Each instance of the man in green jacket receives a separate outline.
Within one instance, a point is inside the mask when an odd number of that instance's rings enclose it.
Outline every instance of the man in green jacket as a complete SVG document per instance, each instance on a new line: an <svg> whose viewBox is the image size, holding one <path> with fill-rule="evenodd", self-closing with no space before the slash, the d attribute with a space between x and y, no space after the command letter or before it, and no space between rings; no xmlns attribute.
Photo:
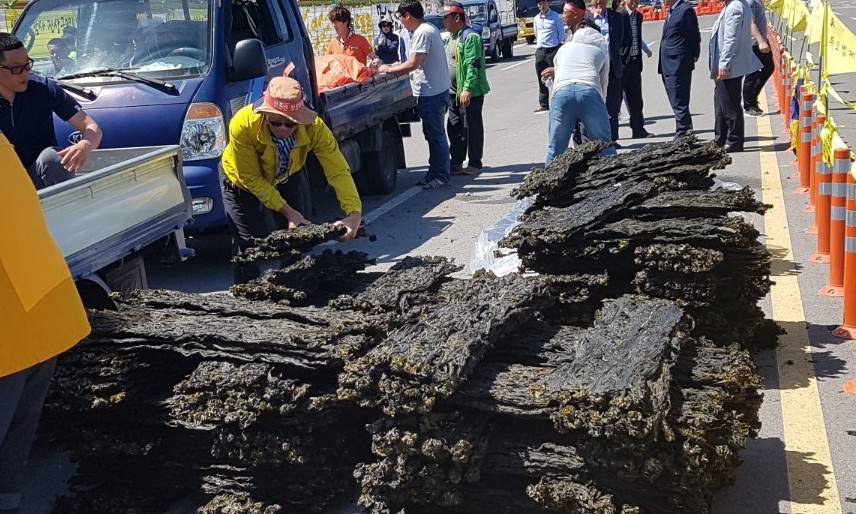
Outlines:
<svg viewBox="0 0 856 514"><path fill-rule="evenodd" d="M490 90L486 75L484 51L480 34L467 25L465 11L461 3L456 1L449 1L444 5L443 16L443 23L450 36L444 43L452 81L450 109L447 125L447 130L450 141L451 167L451 175L476 175L481 172L484 141L484 130L482 114L484 97ZM468 155L468 167L463 168L463 162Z"/></svg>

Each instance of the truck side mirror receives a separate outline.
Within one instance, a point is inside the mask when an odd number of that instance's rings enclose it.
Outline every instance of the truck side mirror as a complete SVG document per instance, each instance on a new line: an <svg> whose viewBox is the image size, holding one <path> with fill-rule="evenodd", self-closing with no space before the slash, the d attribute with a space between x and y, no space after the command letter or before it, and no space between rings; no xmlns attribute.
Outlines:
<svg viewBox="0 0 856 514"><path fill-rule="evenodd" d="M234 51L233 64L229 79L234 82L239 82L265 76L267 75L268 69L267 61L263 45L261 41L257 39L244 39L237 43Z"/></svg>

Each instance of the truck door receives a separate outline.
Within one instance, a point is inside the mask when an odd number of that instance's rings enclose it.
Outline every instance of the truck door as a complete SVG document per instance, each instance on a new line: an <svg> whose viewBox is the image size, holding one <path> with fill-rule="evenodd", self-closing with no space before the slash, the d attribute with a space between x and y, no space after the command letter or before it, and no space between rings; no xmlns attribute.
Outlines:
<svg viewBox="0 0 856 514"><path fill-rule="evenodd" d="M255 38L262 42L268 62L268 76L241 82L229 84L227 92L232 115L245 105L254 101L261 96L268 79L282 74L285 67L289 62L293 62L296 68L292 76L303 83L308 83L308 76L302 51L302 43L299 37L295 37L294 25L285 18L279 0L257 0L253 2L242 2L231 0L230 22L227 26L227 43L229 52L233 52L236 44L241 40Z"/></svg>

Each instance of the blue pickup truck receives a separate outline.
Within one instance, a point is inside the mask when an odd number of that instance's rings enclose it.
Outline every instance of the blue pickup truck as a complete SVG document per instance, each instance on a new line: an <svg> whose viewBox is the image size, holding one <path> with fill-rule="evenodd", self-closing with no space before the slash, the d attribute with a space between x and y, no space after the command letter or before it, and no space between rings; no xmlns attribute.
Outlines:
<svg viewBox="0 0 856 514"><path fill-rule="evenodd" d="M103 148L180 145L185 179L192 196L193 219L188 229L205 230L226 225L218 177L219 159L227 141L229 120L239 109L261 95L268 78L279 75L290 62L296 65L293 75L312 96L306 98L332 129L363 193L384 194L394 191L398 169L405 167L402 137L409 136L409 126L404 123L415 106L407 77L377 76L367 83L349 85L317 94L313 50L295 0L32 0L15 23L14 32L30 50L36 72L57 79L97 121L104 131ZM56 120L57 135L61 145L75 141L81 134L71 133L68 125ZM311 187L324 187L323 176L310 158Z"/></svg>

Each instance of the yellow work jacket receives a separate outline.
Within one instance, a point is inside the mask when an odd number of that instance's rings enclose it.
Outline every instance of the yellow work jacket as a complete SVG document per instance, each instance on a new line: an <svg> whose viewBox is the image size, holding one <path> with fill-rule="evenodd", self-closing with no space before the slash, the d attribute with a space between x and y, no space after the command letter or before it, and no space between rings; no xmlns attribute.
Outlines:
<svg viewBox="0 0 856 514"><path fill-rule="evenodd" d="M287 174L277 178L278 162L278 152L263 114L254 113L252 105L248 105L237 112L230 122L229 130L230 140L223 154L222 163L225 175L233 184L252 193L269 209L279 211L286 203L275 186L302 169L310 152L314 152L322 168L328 182L334 189L341 207L345 214L362 210L361 202L348 165L332 133L319 116L312 125L298 126L295 134L296 138L295 145L291 153Z"/></svg>
<svg viewBox="0 0 856 514"><path fill-rule="evenodd" d="M0 173L3 177L3 186L0 190L0 253L0 377L10 375L44 361L68 349L87 335L90 330L86 314L64 258L49 232L36 191L9 141L0 133Z"/></svg>

